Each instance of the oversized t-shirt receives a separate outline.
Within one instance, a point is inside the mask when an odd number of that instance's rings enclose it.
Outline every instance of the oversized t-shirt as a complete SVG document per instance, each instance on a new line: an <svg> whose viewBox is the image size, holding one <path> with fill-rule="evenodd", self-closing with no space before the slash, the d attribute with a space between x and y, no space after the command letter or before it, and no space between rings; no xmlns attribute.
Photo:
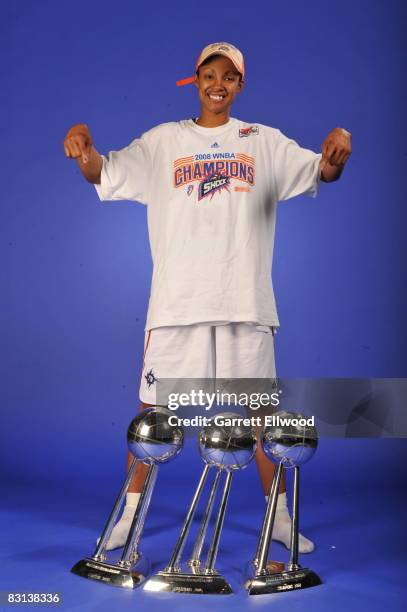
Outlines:
<svg viewBox="0 0 407 612"><path fill-rule="evenodd" d="M147 205L148 228L153 264L153 273L146 328L208 322L219 323L244 321L273 326L279 325L271 277L277 202L302 194L316 195L320 178L319 164L321 155L303 148L274 128L259 124L249 124L231 117L226 124L212 129L200 126L191 119L159 125L131 142L129 146L104 156L100 185L95 185L100 200L133 200Z"/></svg>

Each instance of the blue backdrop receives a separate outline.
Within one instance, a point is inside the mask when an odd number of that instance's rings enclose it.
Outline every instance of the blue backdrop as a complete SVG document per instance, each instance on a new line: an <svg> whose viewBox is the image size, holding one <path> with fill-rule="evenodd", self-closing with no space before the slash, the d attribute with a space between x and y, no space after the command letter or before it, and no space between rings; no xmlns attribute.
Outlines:
<svg viewBox="0 0 407 612"><path fill-rule="evenodd" d="M407 307L404 175L406 161L405 60L406 3L401 0L281 1L227 2L216 3L107 1L33 2L24 0L2 6L0 47L2 139L1 155L2 195L1 203L2 315L3 426L0 453L4 481L43 483L87 490L92 480L109 500L124 471L124 430L137 409L144 326L152 270L144 206L128 202L100 203L93 187L84 181L74 161L65 158L61 141L73 123L88 123L100 153L122 147L157 123L195 116L199 109L195 87L176 88L175 80L190 75L199 50L210 41L225 40L236 44L245 54L247 73L245 92L236 101L232 116L277 127L306 147L317 151L331 128L341 125L352 132L354 151L339 182L322 186L317 200L301 197L279 205L273 274L281 325L277 340L277 370L283 377L407 377ZM373 452L358 443L345 456L339 442L325 442L309 471L311 481L328 480L330 468L340 474L344 465L355 485L380 473L393 482L392 468L401 464L404 445L380 446ZM183 471L185 480L197 478L196 471L186 470L187 460L182 458L168 470L167 480Z"/></svg>
<svg viewBox="0 0 407 612"><path fill-rule="evenodd" d="M277 365L280 376L398 377L407 375L407 308L405 219L407 214L402 186L405 161L405 88L402 34L406 21L405 3L393 1L295 2L252 2L250 9L242 2L216 4L216 10L181 1L174 3L99 2L22 2L6 6L2 26L2 230L1 253L3 264L3 362L6 422L40 452L30 459L30 467L46 475L51 468L44 459L59 453L59 461L72 467L72 457L59 451L61 435L68 445L77 439L76 456L88 453L78 438L86 431L87 444L94 448L93 434L102 430L109 449L118 444L123 429L137 407L143 333L152 270L144 206L125 202L100 203L93 187L84 181L74 161L65 159L61 142L70 126L81 121L88 124L100 153L119 148L158 123L196 115L199 110L195 87L176 88L174 81L190 74L199 49L211 40L229 40L244 50L247 68L246 88L233 109L234 116L275 126L304 146L318 151L325 136L336 125L352 131L354 152L339 182L322 186L317 200L301 197L279 205L273 274L281 323L277 341ZM13 452L15 439L9 432L0 449L3 464L23 468L27 459ZM109 451L103 457L110 463Z"/></svg>

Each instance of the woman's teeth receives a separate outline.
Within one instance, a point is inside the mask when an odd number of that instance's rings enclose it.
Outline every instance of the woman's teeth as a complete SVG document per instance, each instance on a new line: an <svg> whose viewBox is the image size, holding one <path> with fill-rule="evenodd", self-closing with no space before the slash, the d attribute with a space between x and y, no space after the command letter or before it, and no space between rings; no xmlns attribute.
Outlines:
<svg viewBox="0 0 407 612"><path fill-rule="evenodd" d="M221 101L223 98L223 96L219 95L215 95L211 94L209 95L210 99L218 101Z"/></svg>

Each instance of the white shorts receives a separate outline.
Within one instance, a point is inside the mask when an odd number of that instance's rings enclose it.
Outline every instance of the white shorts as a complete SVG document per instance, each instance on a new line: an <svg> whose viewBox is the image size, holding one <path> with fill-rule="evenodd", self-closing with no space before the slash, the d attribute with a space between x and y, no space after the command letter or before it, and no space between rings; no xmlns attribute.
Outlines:
<svg viewBox="0 0 407 612"><path fill-rule="evenodd" d="M144 355L139 396L141 401L153 405L163 403L157 400L160 395L160 381L187 379L274 379L276 375L274 351L274 327L241 322L220 325L198 324L183 326L170 326L151 329L145 333Z"/></svg>

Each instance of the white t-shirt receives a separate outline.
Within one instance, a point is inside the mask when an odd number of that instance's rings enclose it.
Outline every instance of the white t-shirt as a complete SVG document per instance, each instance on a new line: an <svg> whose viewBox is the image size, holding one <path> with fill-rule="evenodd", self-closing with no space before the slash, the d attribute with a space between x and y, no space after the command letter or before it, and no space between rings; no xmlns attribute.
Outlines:
<svg viewBox="0 0 407 612"><path fill-rule="evenodd" d="M302 194L316 195L319 184L319 164L321 155L303 148L274 128L258 124L249 124L231 117L226 124L215 128L206 128L195 124L192 119L162 124L150 130L121 150L110 152L103 160L101 184L95 186L100 200L133 200L147 205L149 237L153 262L153 274L146 329L164 326L211 322L219 323L244 321L273 326L279 326L271 278L277 202Z"/></svg>

